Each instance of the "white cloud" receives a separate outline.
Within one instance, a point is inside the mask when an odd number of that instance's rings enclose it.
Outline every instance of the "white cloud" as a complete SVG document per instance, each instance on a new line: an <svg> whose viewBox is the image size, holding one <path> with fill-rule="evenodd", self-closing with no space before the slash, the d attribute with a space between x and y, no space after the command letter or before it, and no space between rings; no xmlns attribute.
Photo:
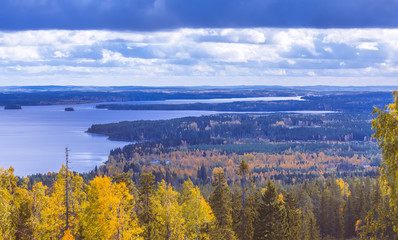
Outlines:
<svg viewBox="0 0 398 240"><path fill-rule="evenodd" d="M378 47L378 43L376 42L362 42L364 43L360 43L356 48L362 50L370 50L375 51L379 50Z"/></svg>
<svg viewBox="0 0 398 240"><path fill-rule="evenodd" d="M34 60L36 61L40 59L40 55L38 51L37 47L27 46L1 46L0 49L0 59L3 59L7 61L29 61Z"/></svg>
<svg viewBox="0 0 398 240"><path fill-rule="evenodd" d="M56 58L65 58L69 56L69 52L67 52L55 51L53 56Z"/></svg>
<svg viewBox="0 0 398 240"><path fill-rule="evenodd" d="M378 77L391 78L398 77L398 29L276 29L264 28L242 29L190 29L186 28L168 31L146 32L79 31L53 30L10 32L0 32L0 86L9 83L11 79L25 79L28 74L32 81L52 78L56 75L61 79L80 79L82 84L90 76L99 76L103 79L119 81L136 78L153 78L152 84L169 79L184 85L194 78L206 79L215 78L206 84L222 85L221 82L246 84L246 82L262 84L262 77L294 79L317 77L317 79ZM330 81L331 85L340 81ZM222 79L236 79L230 81Z"/></svg>

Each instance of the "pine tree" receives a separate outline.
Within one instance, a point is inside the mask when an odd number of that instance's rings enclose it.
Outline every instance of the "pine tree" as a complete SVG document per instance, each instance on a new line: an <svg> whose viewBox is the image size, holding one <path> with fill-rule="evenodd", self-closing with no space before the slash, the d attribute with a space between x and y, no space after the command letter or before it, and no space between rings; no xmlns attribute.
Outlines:
<svg viewBox="0 0 398 240"><path fill-rule="evenodd" d="M236 235L237 239L242 239L244 238L250 240L254 239L254 231L255 223L257 219L257 207L260 201L258 193L254 186L252 186L246 193L245 207L246 208L242 209L242 196L241 191L237 190L233 193L233 229ZM242 212L244 212L245 219L245 223L244 228L241 220L242 218ZM251 183L251 185L255 185Z"/></svg>
<svg viewBox="0 0 398 240"><path fill-rule="evenodd" d="M398 237L394 231L394 227L391 212L391 208L389 200L389 194L384 191L380 183L378 181L374 187L374 189L371 198L371 209L369 210L365 219L365 224L362 228L362 239L397 239Z"/></svg>
<svg viewBox="0 0 398 240"><path fill-rule="evenodd" d="M310 209L306 208L304 209L303 210L301 216L302 219L301 224L301 235L303 240L318 240L319 238L319 231L314 215Z"/></svg>
<svg viewBox="0 0 398 240"><path fill-rule="evenodd" d="M235 235L232 229L232 198L223 170L220 168L215 168L213 171L213 182L212 184L215 188L210 197L210 205L217 220L217 230L219 234L218 239L231 240L235 239Z"/></svg>
<svg viewBox="0 0 398 240"><path fill-rule="evenodd" d="M286 219L286 212L285 207L278 195L274 183L270 180L268 180L265 191L262 195L262 200L259 205L257 222L255 228L255 239L262 240L285 239L286 235L286 226L287 228Z"/></svg>
<svg viewBox="0 0 398 240"><path fill-rule="evenodd" d="M285 201L286 217L287 231L286 235L287 239L293 240L297 239L297 240L301 239L301 233L300 228L301 230L300 214L298 209L297 208L296 203L292 195L291 194L287 194L284 201Z"/></svg>

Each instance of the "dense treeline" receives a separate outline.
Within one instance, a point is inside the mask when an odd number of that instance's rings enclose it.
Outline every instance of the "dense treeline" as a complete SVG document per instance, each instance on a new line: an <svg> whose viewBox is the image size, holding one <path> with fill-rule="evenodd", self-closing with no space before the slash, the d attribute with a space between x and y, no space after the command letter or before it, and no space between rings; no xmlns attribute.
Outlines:
<svg viewBox="0 0 398 240"><path fill-rule="evenodd" d="M231 115L215 115L196 117L187 117L168 120L120 122L119 123L99 124L92 125L87 132L106 135L112 140L129 141L148 141L160 143L170 146L176 146L180 145L184 142L190 145L203 144L213 144L249 141L275 141L273 142L285 141L367 141L371 139L372 130L370 122L371 118L369 115L353 114L267 114L263 115L241 114L235 114Z"/></svg>
<svg viewBox="0 0 398 240"><path fill-rule="evenodd" d="M23 87L16 89L11 89L0 93L0 105L18 104L21 105L43 105L66 104L78 104L87 103L110 102L137 101L149 101L173 99L201 99L224 98L235 98L288 96L297 96L297 94L304 94L304 91L299 89L271 88L273 87L256 89L251 88L241 89L230 89L188 88L178 87L174 88L116 87L103 88L83 87L40 87L36 88L32 87L25 89Z"/></svg>
<svg viewBox="0 0 398 240"><path fill-rule="evenodd" d="M356 142L328 142L322 143L311 142L307 143L262 143L188 146L175 148L167 148L161 145L145 144L128 145L121 149L112 150L105 165L100 166L87 173L81 173L82 178L86 181L91 180L99 174L111 175L125 173L132 174L132 179L136 184L142 172L152 172L157 181L165 180L177 187L189 178L196 184L204 184L209 182L214 168L221 167L225 170L227 181L236 181L234 171L242 160L246 161L252 170L252 179L257 183L263 183L269 178L284 184L301 183L306 180L317 179L325 179L329 176L347 177L354 176L366 176L375 177L379 175L377 170L381 163L381 154L376 144L371 142L366 143ZM51 173L45 174L35 174L28 177L33 182L40 181L47 186L52 185L57 174Z"/></svg>
<svg viewBox="0 0 398 240"><path fill-rule="evenodd" d="M256 183L263 183L268 179L272 179L280 182L284 184L291 184L297 182L303 182L309 179L315 179L319 178L324 179L331 175L336 175L340 177L351 176L377 176L377 166L379 166L379 156L368 157L363 155L344 156L332 155L328 155L322 152L318 153L303 153L290 151L280 154L268 154L262 153L238 154L234 153L228 154L215 150L198 150L194 151L178 150L167 152L163 152L157 148L152 148L153 151L157 151L159 153L141 154L134 150L132 155L126 155L121 151L114 150L105 165L99 167L94 174L113 174L125 172L132 174L133 180L137 179L142 172L152 171L157 181L165 180L175 186L177 186L189 178L196 184L201 184L209 182L213 169L219 167L223 168L228 181L236 181L235 171L242 160L246 161L252 171L252 180ZM337 150L339 146L344 144L336 143L334 149Z"/></svg>
<svg viewBox="0 0 398 240"><path fill-rule="evenodd" d="M340 92L338 93L324 93L314 96L309 95L302 98L306 101L266 101L244 102L218 103L201 103L179 104L150 104L140 105L118 104L100 104L96 106L97 108L113 110L192 110L215 111L244 112L297 111L333 111L345 113L363 113L368 114L370 108L371 110L374 106L381 107L392 101L391 92L362 92L358 93L346 92Z"/></svg>
<svg viewBox="0 0 398 240"><path fill-rule="evenodd" d="M102 239L285 239L349 239L361 236L365 239L396 239L397 235L390 219L390 193L385 190L383 181L368 178L339 178L329 177L324 180L305 181L301 184L287 185L276 184L271 180L261 183L254 184L251 169L243 159L234 172L236 181L229 184L226 177L227 173L221 168L214 168L209 183L202 185L202 191L188 179L180 187L175 188L164 180L157 182L152 172L142 172L136 184L132 181L131 175L125 173L112 176L98 175L91 181L84 181L80 175L70 172L63 166L59 172L54 184L48 187L41 182L30 183L27 178L18 180L13 174L13 168L0 170L0 239L7 239ZM208 192L204 197L201 191Z"/></svg>

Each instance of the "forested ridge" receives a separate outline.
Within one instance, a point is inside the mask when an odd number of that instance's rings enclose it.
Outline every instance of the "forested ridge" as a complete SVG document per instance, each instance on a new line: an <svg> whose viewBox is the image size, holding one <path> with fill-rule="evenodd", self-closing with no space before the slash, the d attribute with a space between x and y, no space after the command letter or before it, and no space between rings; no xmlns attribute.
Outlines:
<svg viewBox="0 0 398 240"><path fill-rule="evenodd" d="M235 89L227 88L226 89L220 88L197 88L177 87L173 88L127 87L90 87L84 88L80 87L63 87L50 86L46 87L33 87L10 89L4 89L0 94L0 106L5 105L16 104L25 106L30 105L51 105L74 104L90 103L109 102L138 101L151 101L173 99L200 99L223 98L241 98L256 97L295 96L308 92L301 89L277 88L239 88Z"/></svg>
<svg viewBox="0 0 398 240"><path fill-rule="evenodd" d="M242 115L211 116L201 122L194 118L165 121L162 128L175 124L166 135L155 135L162 132L154 129L152 140L149 132L152 122L132 123L143 129L142 135L131 135L144 141L111 152L107 163L86 174L73 173L63 166L57 174L52 173L20 178L14 175L12 168L0 170L0 239L226 239L270 239L398 239L398 178L396 162L398 158L398 93L394 91L394 102L385 109L374 109L374 120L359 115L350 123L336 120L349 118L338 114L333 116L321 115L313 116L291 115L262 116ZM280 132L303 128L310 131L302 131L304 137L312 136L317 140L297 141L286 139L292 132L278 140L270 138L264 139L255 134L260 129L277 128ZM315 136L311 129L329 128L339 136L338 128L342 129L342 135L334 140L322 139L323 135ZM205 142L195 142L192 129L201 133L202 127L211 133ZM246 121L253 121L242 129L239 137L230 125L240 125ZM354 134L358 126L366 130L367 126L375 131L360 135ZM215 129L221 125L217 131L225 133L223 137L216 135ZM221 142L211 142L213 137ZM250 153L246 149L258 149ZM188 135L179 135L188 130ZM354 140L359 135L363 140ZM382 151L377 150L376 142ZM170 137L171 141L164 141Z"/></svg>
<svg viewBox="0 0 398 240"><path fill-rule="evenodd" d="M371 116L368 114L219 114L215 115L196 117L189 117L166 120L161 120L151 121L147 120L139 121L126 121L117 123L101 124L94 124L88 130L89 133L95 133L109 136L110 140L127 141L145 141L158 142L170 146L178 146L183 141L190 145L201 144L212 144L251 141L271 141L275 142L288 141L369 141L372 135L371 124Z"/></svg>
<svg viewBox="0 0 398 240"><path fill-rule="evenodd" d="M309 93L301 98L305 101L250 101L247 102L243 101L239 102L239 101L227 103L200 103L178 104L146 104L142 105L116 104L99 104L95 107L102 109L117 110L193 110L239 112L263 112L298 111L332 111L344 113L364 113L368 114L370 108L371 110L374 106L381 107L387 104L392 100L390 92L362 92L358 93L348 92L335 92L319 93L320 92L313 94Z"/></svg>

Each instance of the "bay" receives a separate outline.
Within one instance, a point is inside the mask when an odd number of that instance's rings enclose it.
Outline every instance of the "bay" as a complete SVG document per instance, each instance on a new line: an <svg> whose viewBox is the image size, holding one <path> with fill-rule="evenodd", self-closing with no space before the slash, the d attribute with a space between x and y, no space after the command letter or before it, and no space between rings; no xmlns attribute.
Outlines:
<svg viewBox="0 0 398 240"><path fill-rule="evenodd" d="M23 106L21 110L8 110L0 109L0 167L7 168L11 166L15 169L15 173L20 176L57 171L65 161L65 147L71 149L69 155L71 171L87 172L104 163L107 159L110 150L118 147L122 147L128 143L107 140L107 137L90 134L85 132L91 125L124 121L169 119L190 116L198 116L218 113L211 111L144 111L140 110L134 111L96 109L94 104L82 104L78 105ZM243 98L241 99L221 99L187 100L150 101L132 102L123 102L127 104L146 104L200 102L258 101L259 98ZM65 111L65 107L73 107L75 111ZM285 99L279 97L278 100L293 100L290 97ZM301 100L298 96L295 100ZM264 100L268 98L260 98Z"/></svg>

